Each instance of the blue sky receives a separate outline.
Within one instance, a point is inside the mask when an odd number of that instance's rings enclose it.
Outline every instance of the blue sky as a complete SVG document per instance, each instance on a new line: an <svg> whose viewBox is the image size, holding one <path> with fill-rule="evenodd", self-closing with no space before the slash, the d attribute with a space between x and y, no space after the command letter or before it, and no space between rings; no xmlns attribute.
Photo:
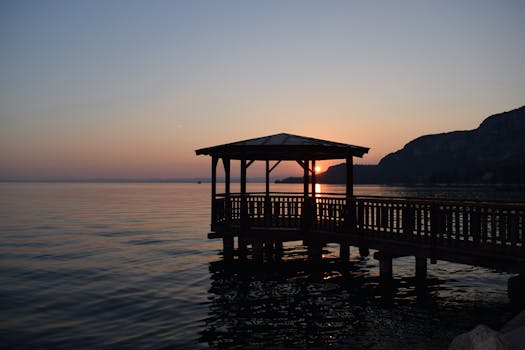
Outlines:
<svg viewBox="0 0 525 350"><path fill-rule="evenodd" d="M1 1L0 6L0 152L0 178L181 177L209 175L209 159L193 155L196 148L281 132L286 132L371 147L371 152L359 162L372 164L414 138L424 134L475 128L486 116L525 105L525 2L516 1L105 1ZM284 173L300 172L292 164L279 169Z"/></svg>

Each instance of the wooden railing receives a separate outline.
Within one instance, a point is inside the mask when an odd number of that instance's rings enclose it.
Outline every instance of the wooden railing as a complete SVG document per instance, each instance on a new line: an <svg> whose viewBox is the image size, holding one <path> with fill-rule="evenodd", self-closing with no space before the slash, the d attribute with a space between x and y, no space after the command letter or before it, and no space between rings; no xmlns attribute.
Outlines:
<svg viewBox="0 0 525 350"><path fill-rule="evenodd" d="M525 258L525 203L513 203L405 198L379 197L354 197L349 204L343 196L332 195L306 199L300 194L273 193L269 196L251 193L246 195L246 227L293 228L323 232L356 233L391 239L428 242L438 246L467 246L485 248L504 248L512 254L522 254ZM214 225L240 225L242 221L242 198L238 193L227 196L219 195L215 201L215 211Z"/></svg>
<svg viewBox="0 0 525 350"><path fill-rule="evenodd" d="M300 195L274 194L268 197L260 194L250 194L246 196L246 205L249 226L285 227L289 228L300 227L303 216L304 198ZM219 224L229 223L235 225L241 224L241 195L235 194L227 197L221 195L215 200L216 212L214 223Z"/></svg>
<svg viewBox="0 0 525 350"><path fill-rule="evenodd" d="M357 214L356 228L381 235L387 235L397 239L414 240L419 239L433 242L438 245L459 244L475 244L476 246L524 248L525 204L507 204L496 202L477 202L471 201L437 200L378 198L355 198Z"/></svg>

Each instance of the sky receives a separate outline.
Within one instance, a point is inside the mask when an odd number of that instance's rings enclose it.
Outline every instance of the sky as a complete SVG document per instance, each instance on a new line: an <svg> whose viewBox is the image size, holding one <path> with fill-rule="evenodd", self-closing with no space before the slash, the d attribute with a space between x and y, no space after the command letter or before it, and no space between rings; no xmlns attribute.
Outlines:
<svg viewBox="0 0 525 350"><path fill-rule="evenodd" d="M476 128L485 117L525 105L525 2L521 1L220 1L135 1L131 0L53 1L0 0L0 179L179 178L210 176L210 158L193 152L199 148L284 132L369 147L371 152L355 163L373 164L416 137L427 134ZM279 165L277 175L301 174L298 164ZM260 167L254 167L251 175L261 175Z"/></svg>

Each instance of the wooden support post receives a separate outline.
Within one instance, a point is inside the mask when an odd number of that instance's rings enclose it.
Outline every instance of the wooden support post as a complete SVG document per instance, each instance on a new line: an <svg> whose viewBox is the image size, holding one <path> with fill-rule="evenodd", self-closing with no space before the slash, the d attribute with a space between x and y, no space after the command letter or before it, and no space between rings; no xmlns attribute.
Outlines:
<svg viewBox="0 0 525 350"><path fill-rule="evenodd" d="M241 223L241 234L247 230L248 226L248 213L247 202L246 183L247 179L246 178L247 165L246 158L242 158L241 161L241 165L240 169L241 175L241 181L240 185L241 195L241 211L240 215Z"/></svg>
<svg viewBox="0 0 525 350"><path fill-rule="evenodd" d="M230 198L231 190L230 186L231 182L231 174L230 159L228 158L222 158L223 162L225 177L225 209L226 221L228 225L228 227L231 223L231 196Z"/></svg>
<svg viewBox="0 0 525 350"><path fill-rule="evenodd" d="M315 170L316 166L316 162L317 161L313 160L311 162L311 193L313 198L315 198L316 186L316 174Z"/></svg>
<svg viewBox="0 0 525 350"><path fill-rule="evenodd" d="M392 302L394 294L393 273L393 256L390 252L386 251L381 251L374 253L374 258L379 260L379 289L382 296L383 302L390 303Z"/></svg>
<svg viewBox="0 0 525 350"><path fill-rule="evenodd" d="M355 230L356 226L355 203L354 199L353 184L354 180L353 171L353 156L349 154L346 158L346 203L345 224L346 228L351 231Z"/></svg>
<svg viewBox="0 0 525 350"><path fill-rule="evenodd" d="M413 204L409 204L407 203L404 207L402 213L402 223L403 233L406 237L410 237L413 235L414 229L414 211Z"/></svg>
<svg viewBox="0 0 525 350"><path fill-rule="evenodd" d="M265 163L265 190L266 196L269 196L270 190L270 171L269 160L266 160Z"/></svg>
<svg viewBox="0 0 525 350"><path fill-rule="evenodd" d="M265 195L264 210L264 214L265 226L269 227L270 225L271 227L272 214L271 210L270 185L270 172L271 172L269 160L265 160L266 188Z"/></svg>
<svg viewBox="0 0 525 350"><path fill-rule="evenodd" d="M281 241L275 241L274 246L275 244L275 252L276 260L281 260L284 252L283 246L283 242Z"/></svg>
<svg viewBox="0 0 525 350"><path fill-rule="evenodd" d="M262 263L264 260L263 243L261 240L257 239L252 242L253 250L253 258L254 262L258 263Z"/></svg>
<svg viewBox="0 0 525 350"><path fill-rule="evenodd" d="M248 250L247 245L247 241L243 238L240 235L238 238L238 254L240 259L242 260L246 259L246 257Z"/></svg>
<svg viewBox="0 0 525 350"><path fill-rule="evenodd" d="M224 179L225 207L226 222L230 225L231 214L230 191L230 159L226 158L222 158L222 164L224 167ZM233 260L234 244L234 240L233 236L230 232L226 232L222 238L223 250L223 256L225 260Z"/></svg>
<svg viewBox="0 0 525 350"><path fill-rule="evenodd" d="M217 210L216 205L216 194L217 192L216 187L217 169L218 157L214 156L212 158L211 180L211 228L213 232L215 230L216 222L216 214Z"/></svg>
<svg viewBox="0 0 525 350"><path fill-rule="evenodd" d="M310 239L308 242L308 260L312 263L318 263L322 261L322 243L315 240Z"/></svg>
<svg viewBox="0 0 525 350"><path fill-rule="evenodd" d="M317 215L316 190L316 183L315 164L315 160L312 160L311 163L312 166L311 171L311 196L309 204L310 204L309 211L310 215L309 219L309 223L310 225L314 225L317 220Z"/></svg>
<svg viewBox="0 0 525 350"><path fill-rule="evenodd" d="M303 193L305 198L307 198L309 195L309 160L305 160L302 164L303 164Z"/></svg>
<svg viewBox="0 0 525 350"><path fill-rule="evenodd" d="M345 263L349 261L350 253L350 247L347 243L343 242L341 242L340 245L340 258L341 262Z"/></svg>
<svg viewBox="0 0 525 350"><path fill-rule="evenodd" d="M353 156L349 154L346 158L346 195L347 199L351 197L353 197L354 193L353 192L353 184L354 180L353 171Z"/></svg>
<svg viewBox="0 0 525 350"><path fill-rule="evenodd" d="M309 191L309 160L304 160L302 164L303 164L303 198L302 219L302 223L303 231L308 232L310 228L311 220L310 210Z"/></svg>
<svg viewBox="0 0 525 350"><path fill-rule="evenodd" d="M380 278L382 282L386 282L387 283L391 281L393 276L393 266L392 257L389 253L383 252L378 252L375 256L379 261L380 274Z"/></svg>
<svg viewBox="0 0 525 350"><path fill-rule="evenodd" d="M223 237L223 255L224 259L228 260L232 260L233 259L234 245L234 239L233 235L229 234L225 234Z"/></svg>
<svg viewBox="0 0 525 350"><path fill-rule="evenodd" d="M427 275L427 258L423 256L417 256L415 257L416 261L416 279L418 280L422 280L426 279Z"/></svg>
<svg viewBox="0 0 525 350"><path fill-rule="evenodd" d="M359 253L361 257L366 257L370 255L368 247L362 245L362 246L359 247Z"/></svg>
<svg viewBox="0 0 525 350"><path fill-rule="evenodd" d="M470 209L472 210L470 214L470 225L471 231L470 233L473 238L474 243L476 244L480 243L481 233L481 213L479 212L479 208L474 208ZM505 225L501 225L504 227L500 227L500 236L501 234L502 239L506 239L505 230ZM501 233L502 231L503 233L502 235Z"/></svg>
<svg viewBox="0 0 525 350"><path fill-rule="evenodd" d="M272 241L264 241L263 244L263 250L267 257L270 257L274 255L274 245Z"/></svg>
<svg viewBox="0 0 525 350"><path fill-rule="evenodd" d="M231 183L230 159L228 158L222 158L225 176L225 195L228 196L230 195L231 191L230 187Z"/></svg>
<svg viewBox="0 0 525 350"><path fill-rule="evenodd" d="M517 308L521 309L525 308L525 298L522 297L525 295L525 273L509 278L508 283L508 296L511 302L511 304Z"/></svg>
<svg viewBox="0 0 525 350"><path fill-rule="evenodd" d="M437 244L438 236L441 232L440 221L440 217L439 219L440 213L439 206L433 202L430 209L430 229L431 237L432 251L431 262L435 264L435 253Z"/></svg>

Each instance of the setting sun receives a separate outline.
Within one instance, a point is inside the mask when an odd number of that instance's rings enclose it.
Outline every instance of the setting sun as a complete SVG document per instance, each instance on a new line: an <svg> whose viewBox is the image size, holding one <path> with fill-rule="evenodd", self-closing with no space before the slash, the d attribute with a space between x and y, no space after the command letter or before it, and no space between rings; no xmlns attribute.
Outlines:
<svg viewBox="0 0 525 350"><path fill-rule="evenodd" d="M320 173L321 171L321 167L320 166L316 166L315 169L315 173Z"/></svg>

